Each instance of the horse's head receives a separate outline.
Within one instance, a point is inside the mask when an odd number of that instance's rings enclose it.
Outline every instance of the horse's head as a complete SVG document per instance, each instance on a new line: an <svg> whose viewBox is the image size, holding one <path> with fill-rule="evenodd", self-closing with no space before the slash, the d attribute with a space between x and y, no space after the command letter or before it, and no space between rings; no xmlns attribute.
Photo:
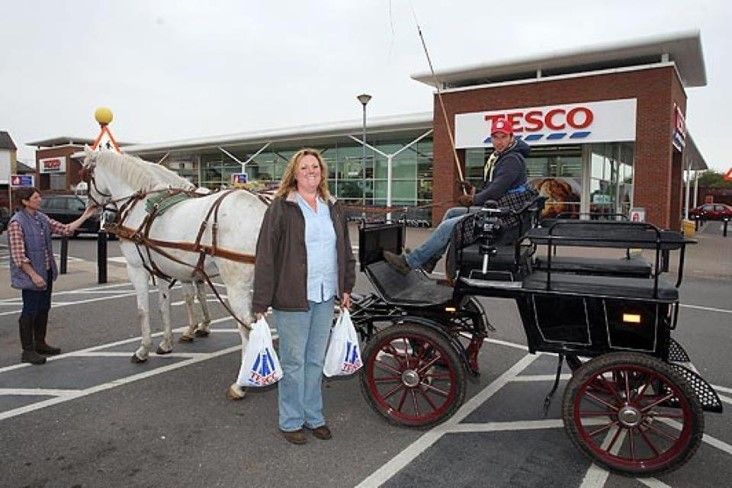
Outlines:
<svg viewBox="0 0 732 488"><path fill-rule="evenodd" d="M101 153L94 151L87 145L84 150L85 155L79 175L82 181L86 182L88 186L88 195L90 200L96 205L102 207L112 200L112 195L107 186L104 182L103 178L98 178L95 172L97 165L97 159Z"/></svg>

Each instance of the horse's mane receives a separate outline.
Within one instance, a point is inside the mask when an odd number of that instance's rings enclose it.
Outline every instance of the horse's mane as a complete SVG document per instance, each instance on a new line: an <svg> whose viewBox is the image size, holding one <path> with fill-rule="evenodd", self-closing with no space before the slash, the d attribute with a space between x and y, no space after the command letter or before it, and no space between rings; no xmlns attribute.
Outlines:
<svg viewBox="0 0 732 488"><path fill-rule="evenodd" d="M96 162L103 165L113 173L129 183L131 187L145 191L151 190L162 185L177 188L193 189L195 186L187 180L181 177L172 171L160 165L146 161L138 157L126 154L119 154L115 152L105 152L96 153Z"/></svg>

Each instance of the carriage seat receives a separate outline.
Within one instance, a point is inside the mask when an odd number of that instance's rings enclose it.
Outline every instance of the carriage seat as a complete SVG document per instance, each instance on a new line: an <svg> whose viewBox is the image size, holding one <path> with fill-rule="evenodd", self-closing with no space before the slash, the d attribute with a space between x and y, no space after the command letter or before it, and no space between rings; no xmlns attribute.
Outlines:
<svg viewBox="0 0 732 488"><path fill-rule="evenodd" d="M552 272L594 275L602 275L606 274L617 276L644 278L649 278L651 275L652 267L650 263L641 257L635 257L617 259L607 258L597 258L570 256L552 256L551 261L551 268ZM533 268L540 271L546 271L549 263L546 256L536 257L533 264Z"/></svg>
<svg viewBox="0 0 732 488"><path fill-rule="evenodd" d="M449 286L440 284L436 281L431 279L419 270L413 270L407 275L403 275L383 260L374 262L366 266L365 271L369 275L371 283L376 287L378 292L386 302L396 305L423 306L439 306L451 303L453 296L453 288Z"/></svg>
<svg viewBox="0 0 732 488"><path fill-rule="evenodd" d="M607 276L599 275L594 276L574 274L551 273L550 287L548 291L563 293L572 293L582 295L598 295L611 296L615 298L653 299L654 285L654 280L649 278L642 278ZM536 271L523 280L523 289L534 290L540 291L547 290L547 272ZM658 282L658 299L664 301L678 301L678 289L659 277Z"/></svg>
<svg viewBox="0 0 732 488"><path fill-rule="evenodd" d="M496 246L497 253L490 258L488 269L498 280L502 274L509 282L521 278L522 271L526 269L533 250L527 246L521 246L519 253L519 259L516 263L516 253L514 245ZM474 244L462 249L460 276L471 277L477 273L482 274L483 255L480 253L479 244Z"/></svg>

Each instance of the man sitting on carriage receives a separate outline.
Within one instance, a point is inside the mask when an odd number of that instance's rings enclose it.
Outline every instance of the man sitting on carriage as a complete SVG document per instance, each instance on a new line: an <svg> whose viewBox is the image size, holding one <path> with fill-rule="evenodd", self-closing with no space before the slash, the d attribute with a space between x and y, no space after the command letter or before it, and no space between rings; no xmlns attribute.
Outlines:
<svg viewBox="0 0 732 488"><path fill-rule="evenodd" d="M445 252L449 244L453 230L458 222L468 214L477 212L488 200L495 200L499 208L506 208L512 210L519 210L539 194L528 184L525 157L529 155L530 148L526 143L514 137L510 122L504 118L495 118L492 123L491 136L494 151L485 163L483 174L483 187L476 193L476 188L471 185L467 194L461 195L458 200L462 207L455 207L448 210L439 226L423 244L411 252L404 255L398 255L384 250L384 257L387 262L403 274L407 274L413 269L421 268L428 272L432 272L436 264ZM502 218L504 231L500 239L500 243L508 244L518 238L518 219L515 215Z"/></svg>

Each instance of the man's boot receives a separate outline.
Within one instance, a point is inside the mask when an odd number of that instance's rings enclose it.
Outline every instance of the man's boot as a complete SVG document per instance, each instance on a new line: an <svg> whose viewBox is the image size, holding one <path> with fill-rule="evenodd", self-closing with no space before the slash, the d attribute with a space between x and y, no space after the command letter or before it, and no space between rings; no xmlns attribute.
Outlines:
<svg viewBox="0 0 732 488"><path fill-rule="evenodd" d="M22 348L23 350L21 358L21 362L25 362L38 365L46 363L46 358L37 353L34 349L33 345L33 341L35 314L22 314L19 319L19 330Z"/></svg>
<svg viewBox="0 0 732 488"><path fill-rule="evenodd" d="M35 316L34 325L34 334L35 352L46 355L56 355L60 353L62 349L48 345L45 340L47 330L48 314L48 310L37 312Z"/></svg>

